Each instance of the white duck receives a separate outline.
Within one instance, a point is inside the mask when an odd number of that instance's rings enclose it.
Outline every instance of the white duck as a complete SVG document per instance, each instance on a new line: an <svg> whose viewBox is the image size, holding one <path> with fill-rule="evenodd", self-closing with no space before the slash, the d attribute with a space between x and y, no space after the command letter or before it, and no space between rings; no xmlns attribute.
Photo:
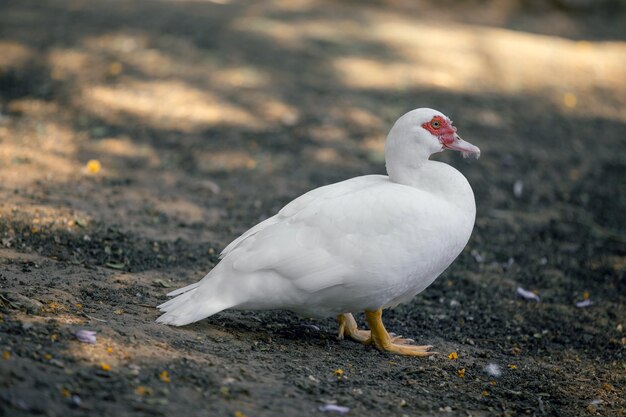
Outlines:
<svg viewBox="0 0 626 417"><path fill-rule="evenodd" d="M447 117L435 109L421 108L403 115L394 125L387 138L385 153L388 175L366 175L315 189L290 202L277 214L253 227L227 246L221 254L221 261L202 280L167 294L176 297L158 306L163 313L157 322L179 326L203 319L226 309L286 309L310 317L338 316L340 338L349 337L382 350L405 355L427 356L431 347L411 345L412 340L389 336L382 323L382 310L410 300L427 287L452 263L468 242L475 220L475 204L472 189L463 174L447 164L428 160L431 154L450 149L479 156L479 148L461 139ZM359 330L351 312L364 311L370 331Z"/></svg>

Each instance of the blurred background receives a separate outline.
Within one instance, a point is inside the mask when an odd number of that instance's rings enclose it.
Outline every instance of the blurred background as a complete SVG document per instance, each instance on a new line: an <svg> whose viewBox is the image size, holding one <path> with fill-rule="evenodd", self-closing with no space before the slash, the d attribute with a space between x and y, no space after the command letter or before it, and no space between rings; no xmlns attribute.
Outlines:
<svg viewBox="0 0 626 417"><path fill-rule="evenodd" d="M346 403L360 415L434 415L451 411L473 415L624 415L625 286L626 6L622 0L470 0L464 1L196 0L3 0L0 6L0 253L3 320L0 347L9 356L0 364L3 411L32 413L44 404L47 413L83 412L86 405L105 414L136 409L198 413L188 402L210 400L220 416L241 412L251 416L293 412L316 413L320 398ZM364 357L375 353L351 344L335 347L333 320L320 324L323 337L297 326L298 319L284 313L225 313L217 320L184 330L152 325L157 312L146 307L162 302L167 289L195 281L213 266L221 249L235 237L307 190L354 176L384 172L384 139L392 123L405 112L418 107L434 107L452 118L461 135L482 149L482 159L466 161L449 152L435 156L461 170L475 189L478 211L475 235L455 266L414 302L391 313L390 328L436 342L442 349L466 351L467 364L399 361L408 371L430 370L412 385L380 374L378 355L363 364ZM288 350L258 353L278 374L252 368L253 379L233 377L227 366L249 366L246 344L266 343L267 328ZM459 368L480 372L489 357L526 369L493 385L488 378L458 378ZM87 348L72 339L72 330L86 324L106 335L107 343ZM346 360L367 371L340 386L321 386ZM288 364L319 349L321 376ZM188 375L188 379L163 394L161 370ZM543 302L532 304L515 296L517 286L536 292ZM88 372L104 362L115 365L106 382ZM442 381L463 394L456 398L427 388ZM384 378L386 387L374 392L364 382L371 377ZM324 356L329 344L340 351L340 362ZM205 336L222 324L222 343ZM132 364L149 369L139 383ZM65 370L50 365L45 353L63 362ZM216 369L198 365L209 354ZM151 388L152 404L138 386ZM574 303L586 300L593 306L580 308ZM105 388L112 398L98 402ZM77 380L74 371L88 375Z"/></svg>

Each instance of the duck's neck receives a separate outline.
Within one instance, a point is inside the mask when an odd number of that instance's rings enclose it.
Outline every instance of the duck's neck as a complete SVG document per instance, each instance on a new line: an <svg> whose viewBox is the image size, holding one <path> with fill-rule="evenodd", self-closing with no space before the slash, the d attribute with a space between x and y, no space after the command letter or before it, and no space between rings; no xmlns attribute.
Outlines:
<svg viewBox="0 0 626 417"><path fill-rule="evenodd" d="M386 168L391 181L401 184L414 186L416 180L423 176L424 169L428 164L430 156L433 150L428 148L416 140L401 127L396 124L389 133L385 147L385 152Z"/></svg>
<svg viewBox="0 0 626 417"><path fill-rule="evenodd" d="M424 175L421 173L428 164L428 160L431 154L441 151L441 145L427 136L431 135L421 128L403 117L398 120L391 129L387 137L385 148L385 156L387 172L391 181L402 184L414 186L416 179Z"/></svg>
<svg viewBox="0 0 626 417"><path fill-rule="evenodd" d="M410 158L410 153L396 154L396 158L390 160L387 154L387 169L390 181L400 184L410 186L429 193L450 203L471 216L475 216L475 205L473 192L465 177L453 167L444 163L430 160L426 157L422 158Z"/></svg>
<svg viewBox="0 0 626 417"><path fill-rule="evenodd" d="M390 181L405 185L416 186L423 181L419 180L428 174L426 167L430 161L426 160L412 160L402 164L387 162L386 167Z"/></svg>
<svg viewBox="0 0 626 417"><path fill-rule="evenodd" d="M387 169L390 181L409 186L433 193L438 194L446 191L445 182L445 178L441 178L441 163L428 160L423 160L418 163L414 161L410 164L388 164Z"/></svg>
<svg viewBox="0 0 626 417"><path fill-rule="evenodd" d="M418 169L409 169L391 170L389 177L390 181L413 187L430 194L436 198L444 200L459 210L470 218L474 219L476 211L473 191L467 180L460 172L450 165L440 162L427 160Z"/></svg>

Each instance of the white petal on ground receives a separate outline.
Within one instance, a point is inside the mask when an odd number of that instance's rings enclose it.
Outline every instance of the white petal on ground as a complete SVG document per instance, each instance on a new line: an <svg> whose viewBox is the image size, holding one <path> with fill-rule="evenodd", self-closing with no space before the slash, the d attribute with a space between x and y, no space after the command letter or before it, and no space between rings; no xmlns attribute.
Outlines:
<svg viewBox="0 0 626 417"><path fill-rule="evenodd" d="M342 406L334 404L326 404L324 405L319 407L319 410L323 412L329 412L341 415L343 415L347 414L350 410L350 408L345 406Z"/></svg>
<svg viewBox="0 0 626 417"><path fill-rule="evenodd" d="M522 197L524 185L522 180L516 180L513 186L513 191L514 195L516 198L520 198Z"/></svg>
<svg viewBox="0 0 626 417"><path fill-rule="evenodd" d="M75 335L78 340L84 343L95 344L96 344L96 333L95 331L85 330L79 330Z"/></svg>
<svg viewBox="0 0 626 417"><path fill-rule="evenodd" d="M528 291L522 288L523 287L518 287L516 291L517 295L525 299L529 300L533 300L538 302L540 301L540 297L536 294L530 291Z"/></svg>
<svg viewBox="0 0 626 417"><path fill-rule="evenodd" d="M500 366L494 363L489 363L486 367L485 365L484 371L489 375L495 378L499 377L502 374Z"/></svg>

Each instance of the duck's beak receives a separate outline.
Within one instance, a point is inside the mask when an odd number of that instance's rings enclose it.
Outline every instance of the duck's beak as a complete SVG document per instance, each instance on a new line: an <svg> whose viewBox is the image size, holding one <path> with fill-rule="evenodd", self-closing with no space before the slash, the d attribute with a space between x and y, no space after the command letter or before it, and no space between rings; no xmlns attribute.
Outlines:
<svg viewBox="0 0 626 417"><path fill-rule="evenodd" d="M446 149L449 149L458 151L462 153L464 157L473 156L479 159L481 151L478 147L464 140L458 135L455 133L441 142L445 150Z"/></svg>

